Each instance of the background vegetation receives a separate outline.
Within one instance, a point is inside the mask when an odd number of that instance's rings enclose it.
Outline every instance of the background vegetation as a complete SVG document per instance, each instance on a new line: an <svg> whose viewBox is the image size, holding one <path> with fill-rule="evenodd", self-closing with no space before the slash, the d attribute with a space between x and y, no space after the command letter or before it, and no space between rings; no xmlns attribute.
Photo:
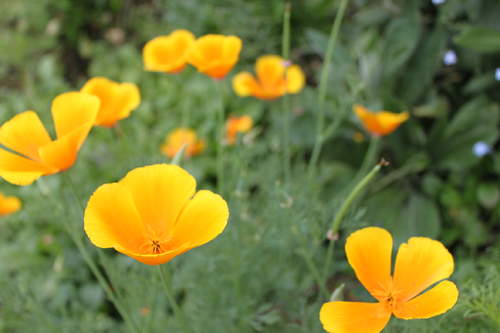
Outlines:
<svg viewBox="0 0 500 333"><path fill-rule="evenodd" d="M317 87L329 32L341 1L323 0L294 1L292 5L292 59L306 70L308 86L300 95L292 97L292 181L282 182L280 131L283 103L237 98L228 85L225 94L226 114L250 114L257 124L243 145L229 148L226 174L231 220L224 234L212 243L181 256L170 263L176 296L196 332L322 332L318 316L320 305L327 300L318 283L318 276L328 281L329 292L345 282L345 299L368 299L345 260L343 245L346 234L365 225L378 225L389 228L398 243L416 234L439 239L453 252L457 266L453 277L462 292L457 306L447 314L427 321L392 320L386 332L492 332L500 329L500 250L498 240L500 225L500 155L498 151L500 83L494 72L500 65L500 2L495 0L450 0L438 5L426 0L350 0L335 49L326 96L326 122L332 133L325 142L316 176L312 182L305 173L316 135ZM0 219L0 332L118 332L126 330L123 321L102 291L64 231L61 219L70 219L75 226L82 225L81 211L73 200L73 190L82 206L98 185L119 179L133 167L167 160L158 149L167 132L181 125L181 110L189 110L189 125L209 141L215 124L208 120L220 105L212 82L191 69L175 76L144 72L140 53L145 41L178 28L187 28L199 36L206 33L234 34L243 38L244 46L237 70L250 69L258 55L281 52L283 1L191 0L103 0L87 1L55 0L0 1L0 118L2 122L27 109L37 110L46 124L50 124L50 102L58 93L79 89L88 78L96 75L139 84L143 104L114 131L95 127L69 176L77 186L72 190L61 175L47 177L29 187L13 187L2 180L1 191L21 197L25 206L19 213ZM179 332L155 270L109 250L92 250L93 254L108 271L113 285L145 332ZM322 272L327 247L326 232L370 148L390 162L345 219L329 272ZM399 129L376 144L365 132L363 140L354 140L355 134L363 130L351 111L353 103L362 103L373 109L411 112L411 119ZM182 162L196 177L200 188L215 188L215 144L211 141L203 154ZM473 153L473 145L481 140L491 146L492 152L480 158ZM443 61L448 51L453 51L457 62Z"/></svg>

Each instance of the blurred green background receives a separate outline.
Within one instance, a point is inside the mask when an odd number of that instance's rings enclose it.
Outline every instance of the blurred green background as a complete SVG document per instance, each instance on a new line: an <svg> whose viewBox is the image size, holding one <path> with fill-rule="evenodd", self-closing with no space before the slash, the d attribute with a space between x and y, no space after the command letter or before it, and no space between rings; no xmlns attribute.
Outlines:
<svg viewBox="0 0 500 333"><path fill-rule="evenodd" d="M409 111L412 117L398 131L381 139L379 154L391 163L373 183L344 222L331 271L326 273L331 292L342 282L346 283L345 299L368 299L345 260L343 248L345 235L368 224L389 228L397 244L416 234L439 239L450 249L456 260L455 280L461 292L459 303L449 314L425 321L392 320L386 332L493 332L500 329L500 181L500 154L498 150L500 86L500 2L496 0L448 0L441 3L424 0L349 0L333 57L326 101L327 127L338 128L325 142L316 177L312 183L304 173L314 142L317 110L317 87L329 33L340 2L336 0L292 0L292 61L301 65L307 75L307 86L300 95L292 97L292 182L281 183L280 123L282 103L237 98L226 81L225 114L250 114L257 123L248 144L229 148L227 171L231 220L226 232L214 242L175 259L171 264L176 295L196 332L321 332L318 314L323 301L312 267L321 267L326 253L326 233L360 166L371 141L350 109L355 102L376 110ZM46 125L50 124L50 101L61 92L79 89L90 76L103 76L140 85L142 105L114 131L95 127L70 173L81 205L100 184L121 179L130 168L156 162L168 162L158 149L168 131L180 126L182 110L189 110L190 125L209 141L215 125L209 120L219 105L214 84L191 68L176 76L144 72L140 50L149 39L182 27L199 36L210 32L241 36L244 44L240 61L233 73L251 68L258 55L281 52L284 1L234 0L127 0L18 0L0 2L0 120L4 122L23 110L36 109ZM59 219L72 218L72 223L81 224L81 212L71 199L61 176L44 177L38 184L20 188L1 181L0 191L22 198L24 206L20 212L0 220L0 332L116 332L125 331L123 321L100 288L67 236ZM111 251L95 250L94 255L115 276L109 276L145 332L180 332L163 295L155 270ZM215 144L209 142L206 152L182 163L198 180L198 188L213 188L215 179ZM473 147L480 141L490 149L481 157ZM358 132L365 133L362 142L353 139Z"/></svg>

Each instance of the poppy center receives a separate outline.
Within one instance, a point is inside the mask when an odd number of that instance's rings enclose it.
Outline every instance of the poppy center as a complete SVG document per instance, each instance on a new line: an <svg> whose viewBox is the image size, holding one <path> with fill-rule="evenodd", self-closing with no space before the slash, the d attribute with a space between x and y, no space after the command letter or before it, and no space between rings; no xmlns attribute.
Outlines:
<svg viewBox="0 0 500 333"><path fill-rule="evenodd" d="M157 240L153 240L151 241L152 251L153 253L157 254L161 253L161 246L159 241Z"/></svg>

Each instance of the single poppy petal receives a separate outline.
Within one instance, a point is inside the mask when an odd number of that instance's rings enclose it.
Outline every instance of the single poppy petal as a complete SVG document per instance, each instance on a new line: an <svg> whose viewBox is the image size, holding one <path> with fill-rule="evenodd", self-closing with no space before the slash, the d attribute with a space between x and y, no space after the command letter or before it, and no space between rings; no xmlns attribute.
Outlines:
<svg viewBox="0 0 500 333"><path fill-rule="evenodd" d="M30 184L43 175L52 173L56 171L40 163L2 149L0 149L0 176L10 183L22 186Z"/></svg>
<svg viewBox="0 0 500 333"><path fill-rule="evenodd" d="M450 276L454 269L454 261L452 256L442 243L438 241L423 237L412 237L407 242L400 245L396 259L394 274L394 297L400 302L405 302L411 299L433 284Z"/></svg>
<svg viewBox="0 0 500 333"><path fill-rule="evenodd" d="M57 137L61 138L75 130L79 129L83 126L91 126L87 129L90 131L99 110L100 102L97 97L89 94L78 92L69 92L58 95L53 101L51 110L54 121ZM88 133L88 130L86 134L84 131L78 142L78 149L84 141Z"/></svg>
<svg viewBox="0 0 500 333"><path fill-rule="evenodd" d="M247 72L241 72L234 76L232 82L233 88L238 96L243 97L250 96L255 89L257 83L255 79L251 73Z"/></svg>
<svg viewBox="0 0 500 333"><path fill-rule="evenodd" d="M275 89L279 86L284 84L285 70L284 58L274 55L266 55L258 58L255 67L256 74L259 81L263 86L267 90L271 89Z"/></svg>
<svg viewBox="0 0 500 333"><path fill-rule="evenodd" d="M32 111L26 111L15 116L11 119L3 124L0 130L0 144L1 144L10 149L34 160L39 160L38 148L52 141L36 113Z"/></svg>
<svg viewBox="0 0 500 333"><path fill-rule="evenodd" d="M222 54L223 58L234 65L237 61L242 48L242 43L241 39L235 36L225 36L225 37L222 44Z"/></svg>
<svg viewBox="0 0 500 333"><path fill-rule="evenodd" d="M119 183L112 183L100 186L92 195L89 200L84 213L84 230L91 241L95 246L103 248L126 248L132 251L141 252L143 246L148 246L149 239L143 223L134 203L134 198L127 187Z"/></svg>
<svg viewBox="0 0 500 333"><path fill-rule="evenodd" d="M382 129L380 134L383 135L390 134L404 122L409 118L409 114L407 112L397 113L387 112L384 111L376 113L377 119Z"/></svg>
<svg viewBox="0 0 500 333"><path fill-rule="evenodd" d="M288 68L287 67L286 76L287 92L293 94L297 93L303 89L305 82L305 76L301 68L297 65L293 65Z"/></svg>
<svg viewBox="0 0 500 333"><path fill-rule="evenodd" d="M172 232L172 247L181 247L186 245L190 248L196 247L204 244L210 241L219 235L223 231L227 224L229 215L228 207L226 202L221 196L206 190L202 190L197 192L195 196L189 202L184 208L176 223Z"/></svg>
<svg viewBox="0 0 500 333"><path fill-rule="evenodd" d="M118 95L118 104L117 108L121 111L118 115L119 120L128 117L132 111L138 107L141 101L141 98L139 89L136 84L130 83L120 83L120 91Z"/></svg>
<svg viewBox="0 0 500 333"><path fill-rule="evenodd" d="M129 172L119 183L128 188L131 193L140 216L148 232L154 232L157 239L165 239L171 231L181 211L195 193L196 181L188 172L176 165L160 164L145 167L137 168Z"/></svg>
<svg viewBox="0 0 500 333"><path fill-rule="evenodd" d="M381 303L347 302L327 302L321 307L320 314L320 320L324 328L327 332L338 333L377 333L382 331L390 319L391 313L385 305Z"/></svg>
<svg viewBox="0 0 500 333"><path fill-rule="evenodd" d="M399 304L393 312L396 317L403 319L423 319L428 318L442 314L446 312L456 304L458 298L459 292L456 286L453 282L446 280L438 284L429 290L407 302Z"/></svg>
<svg viewBox="0 0 500 333"><path fill-rule="evenodd" d="M362 283L372 296L381 301L383 301L388 294L391 286L391 266L392 244L392 237L389 232L384 229L377 227L367 227L359 230L351 234L346 240L345 250L349 263L354 270L358 279Z"/></svg>

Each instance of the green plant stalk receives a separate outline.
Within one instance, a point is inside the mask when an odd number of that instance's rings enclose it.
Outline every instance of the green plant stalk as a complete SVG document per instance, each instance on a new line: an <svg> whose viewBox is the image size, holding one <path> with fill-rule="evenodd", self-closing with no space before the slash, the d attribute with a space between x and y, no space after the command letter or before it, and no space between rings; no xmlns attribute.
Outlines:
<svg viewBox="0 0 500 333"><path fill-rule="evenodd" d="M380 137L376 136L372 136L370 140L369 146L364 158L361 166L354 179L356 181L364 174L365 174L370 166L373 165L377 158L377 154L379 153L380 143L381 141Z"/></svg>
<svg viewBox="0 0 500 333"><path fill-rule="evenodd" d="M283 157L283 163L284 183L286 184L290 181L291 167L290 134L291 120L291 102L289 94L285 93L283 100L283 135L282 139ZM286 3L284 9L283 24L282 47L282 56L285 61L288 61L290 56L290 27L291 7L290 3Z"/></svg>
<svg viewBox="0 0 500 333"><path fill-rule="evenodd" d="M216 124L215 137L217 153L217 190L220 195L224 194L224 143L224 102L223 81L218 82L214 80L218 94L219 94L220 104L216 114Z"/></svg>
<svg viewBox="0 0 500 333"><path fill-rule="evenodd" d="M109 300L113 303L120 314L123 318L127 326L131 332L141 332L127 310L125 305L121 302L104 276L101 272L90 254L87 250L81 238L76 234L71 226L66 219L63 219L65 227L72 240L76 245L78 250L92 273L96 278L101 286L104 290ZM76 194L73 183L67 171L62 173L63 174L63 178L69 187L71 191L73 198L77 203L79 211L83 211L83 208L80 203Z"/></svg>
<svg viewBox="0 0 500 333"><path fill-rule="evenodd" d="M324 62L322 67L318 92L318 114L316 128L316 138L312 154L308 168L308 173L311 178L314 174L315 170L321 151L323 143L325 139L324 134L325 110L324 103L325 105L327 86L329 78L329 73L333 55L334 48L347 5L349 0L341 0L338 11L335 18L329 38Z"/></svg>
<svg viewBox="0 0 500 333"><path fill-rule="evenodd" d="M173 294L171 283L171 277L170 272L166 269L166 264L158 265L158 270L162 284L163 285L165 294L169 303L173 310L175 316L183 328L183 332L190 332L193 330L189 326L187 320L183 311L177 303Z"/></svg>
<svg viewBox="0 0 500 333"><path fill-rule="evenodd" d="M330 231L331 235L334 239L330 240L328 246L324 264L324 274L325 286L329 269L329 265L332 258L334 241L337 236L341 223L355 199L359 197L359 196L366 187L374 178L378 173L382 167L388 163L384 160L381 160L362 180L358 182L341 206L332 223Z"/></svg>

